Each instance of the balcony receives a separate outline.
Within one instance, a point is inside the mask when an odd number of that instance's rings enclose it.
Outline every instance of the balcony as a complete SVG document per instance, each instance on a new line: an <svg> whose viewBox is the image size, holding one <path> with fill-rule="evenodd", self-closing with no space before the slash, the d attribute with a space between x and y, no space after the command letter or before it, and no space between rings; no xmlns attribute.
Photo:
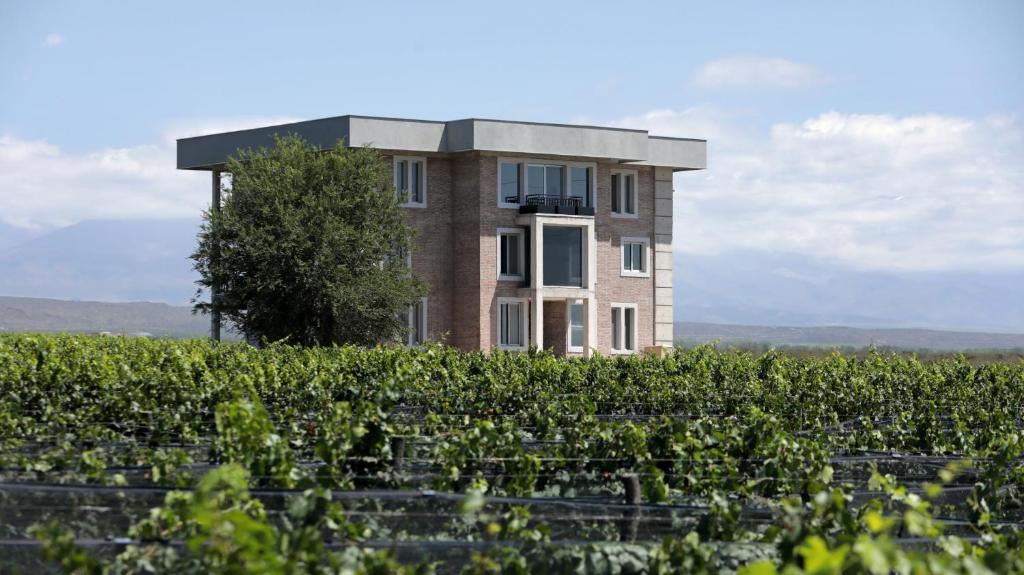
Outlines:
<svg viewBox="0 0 1024 575"><path fill-rule="evenodd" d="M595 216L595 208L583 205L582 197L564 197L559 195L545 194L529 194L524 197L519 209L519 214L550 214ZM520 204L520 198L515 196L506 196L505 203Z"/></svg>

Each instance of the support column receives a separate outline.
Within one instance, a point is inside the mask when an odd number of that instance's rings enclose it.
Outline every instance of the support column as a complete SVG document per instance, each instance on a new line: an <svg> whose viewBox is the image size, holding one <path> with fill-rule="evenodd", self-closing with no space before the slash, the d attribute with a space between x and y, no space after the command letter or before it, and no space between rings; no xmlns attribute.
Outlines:
<svg viewBox="0 0 1024 575"><path fill-rule="evenodd" d="M543 287L544 283L543 272L543 224L535 218L531 225L530 231L531 265L530 276L532 284L530 313L531 317L531 331L530 344L539 348L544 348L543 328L544 324L543 317Z"/></svg>
<svg viewBox="0 0 1024 575"><path fill-rule="evenodd" d="M655 286L654 341L656 346L671 347L674 343L673 286L672 220L673 214L673 173L670 168L655 167L655 232L653 273Z"/></svg>
<svg viewBox="0 0 1024 575"><path fill-rule="evenodd" d="M584 306L584 323L585 327L584 334L584 353L585 357L591 357L597 349L598 342L597 329L598 318L597 301L591 291L591 296L586 299Z"/></svg>
<svg viewBox="0 0 1024 575"><path fill-rule="evenodd" d="M221 337L221 315L216 306L218 299L218 286L215 284L210 286L211 316L211 340L216 341L220 341ZM221 208L221 172L218 170L212 170L212 177L211 213L219 213ZM216 243L212 250L211 258L215 258L219 255Z"/></svg>

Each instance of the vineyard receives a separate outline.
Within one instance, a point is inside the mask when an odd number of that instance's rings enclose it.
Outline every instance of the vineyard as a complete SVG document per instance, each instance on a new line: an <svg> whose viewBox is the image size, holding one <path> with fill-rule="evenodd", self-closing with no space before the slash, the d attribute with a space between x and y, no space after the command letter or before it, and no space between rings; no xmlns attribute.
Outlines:
<svg viewBox="0 0 1024 575"><path fill-rule="evenodd" d="M0 335L0 570L5 573L703 573L1024 573L1024 362L973 365L962 357L926 361L876 353L853 357L795 358L771 351L759 356L704 347L653 357L559 359L542 352L480 354L444 348L305 348L119 338Z"/></svg>

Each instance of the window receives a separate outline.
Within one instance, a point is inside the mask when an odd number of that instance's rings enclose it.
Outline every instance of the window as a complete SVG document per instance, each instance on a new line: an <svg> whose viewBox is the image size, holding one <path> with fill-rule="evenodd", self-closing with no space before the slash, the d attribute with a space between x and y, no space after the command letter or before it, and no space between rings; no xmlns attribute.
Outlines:
<svg viewBox="0 0 1024 575"><path fill-rule="evenodd" d="M636 353L637 327L637 306L633 304L622 304L612 303L611 310L612 340L611 345L612 353L619 354Z"/></svg>
<svg viewBox="0 0 1024 575"><path fill-rule="evenodd" d="M525 257L525 231L521 228L498 228L497 233L497 242L498 280L520 280L524 279Z"/></svg>
<svg viewBox="0 0 1024 575"><path fill-rule="evenodd" d="M394 161L394 181L396 192L406 200L402 205L406 207L426 207L426 158L416 158L396 157Z"/></svg>
<svg viewBox="0 0 1024 575"><path fill-rule="evenodd" d="M499 160L498 203L499 207L517 207L521 202L521 188L520 184L521 176L521 163L509 160Z"/></svg>
<svg viewBox="0 0 1024 575"><path fill-rule="evenodd" d="M568 301L568 336L567 349L571 352L580 352L584 351L584 326L583 317L584 313L583 302L579 301Z"/></svg>
<svg viewBox="0 0 1024 575"><path fill-rule="evenodd" d="M412 267L412 257L411 250L401 247L394 243L391 248L391 252L384 257L380 263L380 268L382 269L386 268L388 264L393 262L406 268L411 269Z"/></svg>
<svg viewBox="0 0 1024 575"><path fill-rule="evenodd" d="M649 277L649 246L650 242L649 238L627 238L625 237L621 239L621 270L620 275L624 276L645 277Z"/></svg>
<svg viewBox="0 0 1024 575"><path fill-rule="evenodd" d="M516 350L526 349L528 332L527 307L527 300L512 298L498 298L498 339L499 347L503 349Z"/></svg>
<svg viewBox="0 0 1024 575"><path fill-rule="evenodd" d="M563 193L565 166L559 165L529 164L527 170L527 195L545 195L562 197Z"/></svg>
<svg viewBox="0 0 1024 575"><path fill-rule="evenodd" d="M427 317L427 298L425 297L418 302L410 306L408 312L408 329L407 344L411 346L420 345L426 341Z"/></svg>
<svg viewBox="0 0 1024 575"><path fill-rule="evenodd" d="M543 230L543 285L548 286L558 286L583 287L583 227L572 226L544 225Z"/></svg>
<svg viewBox="0 0 1024 575"><path fill-rule="evenodd" d="M569 197L576 198L580 201L580 205L587 206L591 206L592 169L588 167L575 166L571 166L569 172L570 176L569 193Z"/></svg>
<svg viewBox="0 0 1024 575"><path fill-rule="evenodd" d="M637 175L637 171L616 171L611 174L611 209L613 217L637 217L637 192L636 187Z"/></svg>

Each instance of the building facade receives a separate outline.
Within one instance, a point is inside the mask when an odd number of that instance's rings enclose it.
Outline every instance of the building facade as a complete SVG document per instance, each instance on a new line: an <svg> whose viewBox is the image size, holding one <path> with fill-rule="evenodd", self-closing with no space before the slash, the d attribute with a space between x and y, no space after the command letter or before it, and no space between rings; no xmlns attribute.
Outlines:
<svg viewBox="0 0 1024 575"><path fill-rule="evenodd" d="M642 130L473 119L439 122L354 116L345 116L178 140L178 168L214 172L214 201L219 203L219 171L237 150L271 145L273 134L296 134L325 150L343 141L350 146L370 146L379 149L393 168L395 187L403 195L410 224L419 231L409 258L414 274L429 285L429 294L409 311L410 344L436 339L461 348L522 350L532 346L550 348L558 355L631 354L656 346L671 346L673 341L672 258L673 172L706 168L705 140L655 137Z"/></svg>

